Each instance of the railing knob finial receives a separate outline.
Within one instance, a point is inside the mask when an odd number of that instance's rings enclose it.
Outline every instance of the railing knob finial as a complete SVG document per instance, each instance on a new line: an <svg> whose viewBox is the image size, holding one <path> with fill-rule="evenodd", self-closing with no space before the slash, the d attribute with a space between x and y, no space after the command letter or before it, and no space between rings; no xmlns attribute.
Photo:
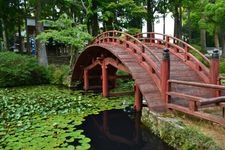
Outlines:
<svg viewBox="0 0 225 150"><path fill-rule="evenodd" d="M219 50L218 49L214 49L212 54L212 58L215 59L219 59Z"/></svg>
<svg viewBox="0 0 225 150"><path fill-rule="evenodd" d="M169 49L168 48L164 48L163 51L163 59L170 59Z"/></svg>

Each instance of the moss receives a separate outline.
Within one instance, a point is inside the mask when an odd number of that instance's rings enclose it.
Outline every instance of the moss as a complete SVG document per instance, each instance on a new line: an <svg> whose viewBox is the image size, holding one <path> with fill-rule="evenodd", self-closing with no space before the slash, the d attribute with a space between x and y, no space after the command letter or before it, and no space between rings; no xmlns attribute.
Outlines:
<svg viewBox="0 0 225 150"><path fill-rule="evenodd" d="M196 129L195 128L186 126L182 121L176 118L174 118L157 114L153 112L148 111L145 107L142 112L142 123L148 128L155 134L159 136L160 138L173 147L177 149L188 150L202 150L206 149L211 150L220 150L221 148L210 138L201 133Z"/></svg>

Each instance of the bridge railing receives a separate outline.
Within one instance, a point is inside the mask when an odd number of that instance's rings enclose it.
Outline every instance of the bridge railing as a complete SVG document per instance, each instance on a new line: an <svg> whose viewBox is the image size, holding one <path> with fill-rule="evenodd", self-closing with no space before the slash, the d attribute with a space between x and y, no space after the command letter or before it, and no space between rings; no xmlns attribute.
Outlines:
<svg viewBox="0 0 225 150"><path fill-rule="evenodd" d="M168 80L168 86L169 91L167 93L167 108L170 109L176 110L182 112L202 118L218 123L224 126L225 126L225 96L220 96L220 92L225 90L225 86L210 84L195 82L182 81L178 80ZM210 98L201 97L191 94L183 93L176 91L172 91L171 89L172 85L176 85L189 86L196 88L201 88L208 89L208 92L211 92L214 96ZM222 111L222 115L220 116L212 114L203 111L201 106L207 107L208 106L212 107L213 105L216 107L221 107L217 109L214 109L217 111L221 109ZM177 98L184 100L188 102L188 105L185 106L184 104L182 105L177 101L173 100ZM197 90L196 93L198 93Z"/></svg>
<svg viewBox="0 0 225 150"><path fill-rule="evenodd" d="M116 44L126 49L131 54L138 58L139 62L148 72L153 79L159 89L161 89L161 77L160 66L157 64L160 64L160 59L151 51L149 47L144 44L136 38L126 33L119 31L106 31L108 32L104 32L96 37L93 42L93 44L102 44L107 43Z"/></svg>
<svg viewBox="0 0 225 150"><path fill-rule="evenodd" d="M198 73L206 83L209 83L209 71L208 67L210 66L210 60L204 55L196 49L187 43L175 37L173 37L169 35L162 34L160 33L149 32L147 33L142 33L135 35L135 37L144 43L148 45L156 46L162 48L169 48L171 53L172 53L178 57L182 60Z"/></svg>

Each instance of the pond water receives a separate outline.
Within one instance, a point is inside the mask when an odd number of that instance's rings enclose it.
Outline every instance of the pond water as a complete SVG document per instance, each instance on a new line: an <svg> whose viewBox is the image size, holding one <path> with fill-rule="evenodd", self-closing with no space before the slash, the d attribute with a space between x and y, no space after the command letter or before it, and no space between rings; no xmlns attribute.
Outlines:
<svg viewBox="0 0 225 150"><path fill-rule="evenodd" d="M104 111L97 115L92 115L85 118L85 122L79 127L84 130L84 134L91 139L91 149L94 150L167 150L174 149L169 146L163 142L156 136L143 127L140 122L141 114L139 113L129 113L122 110L112 110L108 111Z"/></svg>

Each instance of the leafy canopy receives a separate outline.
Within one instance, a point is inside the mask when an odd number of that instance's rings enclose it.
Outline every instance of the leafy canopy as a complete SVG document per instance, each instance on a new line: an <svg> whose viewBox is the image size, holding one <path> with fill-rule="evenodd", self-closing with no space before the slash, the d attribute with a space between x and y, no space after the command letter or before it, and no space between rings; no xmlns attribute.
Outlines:
<svg viewBox="0 0 225 150"><path fill-rule="evenodd" d="M58 43L63 43L67 46L71 47L76 50L80 50L85 47L85 46L92 38L93 37L89 34L88 34L84 25L75 25L74 21L71 19L65 14L64 14L60 16L58 20L54 21L47 20L43 21L51 27L51 29L47 30L46 30L36 37L43 42L49 42L47 41L51 38L55 41L60 42Z"/></svg>

